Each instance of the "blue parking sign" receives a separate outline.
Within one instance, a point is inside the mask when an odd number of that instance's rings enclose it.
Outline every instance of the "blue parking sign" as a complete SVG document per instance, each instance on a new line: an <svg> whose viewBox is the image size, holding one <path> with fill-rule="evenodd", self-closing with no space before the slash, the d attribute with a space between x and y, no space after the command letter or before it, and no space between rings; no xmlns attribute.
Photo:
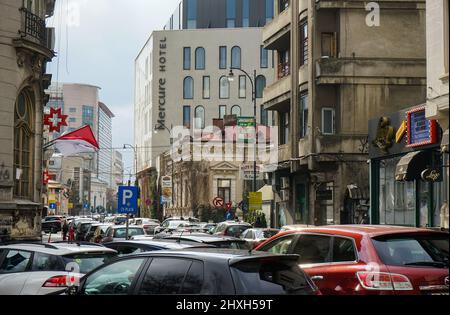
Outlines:
<svg viewBox="0 0 450 315"><path fill-rule="evenodd" d="M118 213L123 214L138 214L138 187L128 186L119 186L118 197Z"/></svg>

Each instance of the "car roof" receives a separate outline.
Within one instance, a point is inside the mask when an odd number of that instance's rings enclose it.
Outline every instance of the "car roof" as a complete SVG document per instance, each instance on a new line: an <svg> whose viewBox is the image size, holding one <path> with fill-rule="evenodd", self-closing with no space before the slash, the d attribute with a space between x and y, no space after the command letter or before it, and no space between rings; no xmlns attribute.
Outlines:
<svg viewBox="0 0 450 315"><path fill-rule="evenodd" d="M166 237L162 239L174 239L191 240L197 242L210 242L231 241L244 241L242 239L226 236L215 235L207 234L194 233L192 234L175 234L164 236Z"/></svg>
<svg viewBox="0 0 450 315"><path fill-rule="evenodd" d="M199 247L203 246L196 243L182 243L178 242L175 240L150 240L152 239L146 240L141 239L137 240L128 240L120 241L105 243L105 245L112 244L123 244L136 245L134 244L143 245L154 246L158 247L162 247L168 250L179 249L190 248L195 247Z"/></svg>
<svg viewBox="0 0 450 315"><path fill-rule="evenodd" d="M295 230L289 230L281 233L283 234L287 234L299 232L307 232L329 234L334 234L346 236L365 236L374 237L384 235L394 234L415 233L445 233L441 232L423 228L418 228L401 226L383 225L332 225L328 226L309 227L299 228Z"/></svg>
<svg viewBox="0 0 450 315"><path fill-rule="evenodd" d="M126 229L126 225L111 225L111 228L116 229ZM134 225L129 225L129 227L127 228L132 229L142 229L142 227Z"/></svg>
<svg viewBox="0 0 450 315"><path fill-rule="evenodd" d="M221 222L218 224L231 225L237 225L248 226L252 226L251 224L246 222L230 221L223 221L225 222Z"/></svg>
<svg viewBox="0 0 450 315"><path fill-rule="evenodd" d="M94 253L105 252L116 253L116 251L102 246L94 245L79 245L75 243L71 244L67 243L61 243L39 244L30 244L23 243L19 244L11 244L3 246L0 246L0 249L12 249L28 251L44 253L45 254L56 255L60 256L73 254L80 253Z"/></svg>

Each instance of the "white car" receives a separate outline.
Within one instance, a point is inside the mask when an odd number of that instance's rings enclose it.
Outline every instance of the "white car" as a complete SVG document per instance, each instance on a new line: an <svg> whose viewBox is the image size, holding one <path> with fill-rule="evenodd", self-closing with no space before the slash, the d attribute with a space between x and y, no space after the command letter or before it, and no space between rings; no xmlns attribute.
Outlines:
<svg viewBox="0 0 450 315"><path fill-rule="evenodd" d="M59 292L63 289L72 285L81 277L101 265L116 257L117 252L113 250L102 246L60 243L42 244L24 244L19 244L0 246L0 295L45 295Z"/></svg>

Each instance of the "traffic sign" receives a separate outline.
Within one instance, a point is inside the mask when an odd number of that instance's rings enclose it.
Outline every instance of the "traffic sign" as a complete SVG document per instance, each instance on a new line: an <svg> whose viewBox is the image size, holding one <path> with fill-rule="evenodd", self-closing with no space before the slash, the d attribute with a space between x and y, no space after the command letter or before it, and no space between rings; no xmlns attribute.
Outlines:
<svg viewBox="0 0 450 315"><path fill-rule="evenodd" d="M50 203L49 205L49 209L52 210L56 210L57 208L57 207L56 203Z"/></svg>
<svg viewBox="0 0 450 315"><path fill-rule="evenodd" d="M262 210L262 192L250 192L249 195L249 210Z"/></svg>
<svg viewBox="0 0 450 315"><path fill-rule="evenodd" d="M137 187L129 186L119 186L118 199L118 213L121 214L138 214L138 189Z"/></svg>
<svg viewBox="0 0 450 315"><path fill-rule="evenodd" d="M231 210L232 208L232 203L230 202L225 204L227 210Z"/></svg>
<svg viewBox="0 0 450 315"><path fill-rule="evenodd" d="M225 203L224 199L220 197L216 197L213 202L214 206L217 208L221 208L223 207Z"/></svg>

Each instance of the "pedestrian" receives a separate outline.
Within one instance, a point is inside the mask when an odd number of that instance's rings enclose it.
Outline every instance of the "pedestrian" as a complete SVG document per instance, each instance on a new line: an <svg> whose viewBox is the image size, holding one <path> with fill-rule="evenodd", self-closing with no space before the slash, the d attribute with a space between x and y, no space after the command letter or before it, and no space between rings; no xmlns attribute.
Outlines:
<svg viewBox="0 0 450 315"><path fill-rule="evenodd" d="M69 230L69 227L66 220L65 219L62 227L63 241L66 241L67 239L67 234Z"/></svg>
<svg viewBox="0 0 450 315"><path fill-rule="evenodd" d="M73 242L75 238L75 233L74 226L72 223L69 228L69 242Z"/></svg>

